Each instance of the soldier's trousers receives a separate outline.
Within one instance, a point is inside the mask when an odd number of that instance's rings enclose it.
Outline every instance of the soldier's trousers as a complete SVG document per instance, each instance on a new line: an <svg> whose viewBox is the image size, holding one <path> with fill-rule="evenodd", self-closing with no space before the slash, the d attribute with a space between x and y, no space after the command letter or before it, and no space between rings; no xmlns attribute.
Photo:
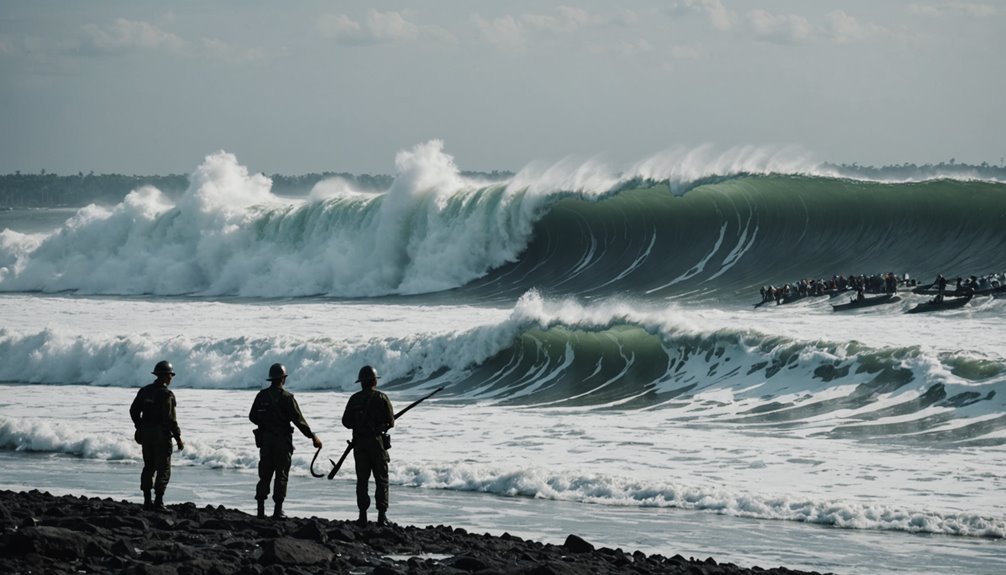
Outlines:
<svg viewBox="0 0 1006 575"><path fill-rule="evenodd" d="M379 437L354 437L354 456L357 480L356 490L358 507L361 511L367 510L370 506L371 501L368 493L370 475L374 476L376 486L375 490L376 508L380 511L387 511L389 504L389 468L388 463L390 459Z"/></svg>
<svg viewBox="0 0 1006 575"><path fill-rule="evenodd" d="M273 492L273 501L282 503L286 497L292 454L292 437L278 437L264 434L262 444L260 448L260 459L258 467L259 479L256 488L256 499L260 501L267 499L270 493L270 485L275 474L275 482Z"/></svg>
<svg viewBox="0 0 1006 575"><path fill-rule="evenodd" d="M160 430L141 430L142 452L144 465L141 474L141 490L146 492L152 489L158 494L163 494L169 482L171 474L171 464L172 448L171 437Z"/></svg>

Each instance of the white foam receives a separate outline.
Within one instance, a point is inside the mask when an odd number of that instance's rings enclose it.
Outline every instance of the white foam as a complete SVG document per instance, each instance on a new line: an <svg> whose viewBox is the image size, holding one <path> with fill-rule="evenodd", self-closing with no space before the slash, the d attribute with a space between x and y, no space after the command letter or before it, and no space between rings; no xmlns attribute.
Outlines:
<svg viewBox="0 0 1006 575"><path fill-rule="evenodd" d="M806 436L797 431L719 424L713 419L700 426L678 420L681 414L657 410L631 413L558 409L530 409L433 399L399 421L393 431L391 475L395 485L617 506L682 508L740 517L808 522L853 529L875 529L1002 538L1006 515L996 471L1002 460L1002 449L944 449L906 445L892 446ZM0 448L98 459L135 461L139 457L127 411L135 389L70 386L3 386L4 405L0 405ZM187 447L173 456L176 465L248 470L258 462L246 413L256 393L252 390L207 390L176 388L179 422ZM340 454L348 433L337 421L350 392L297 393L298 401L309 423L325 442L321 471L328 471L327 459ZM308 439L295 434L294 474L305 477L313 453ZM391 398L399 408L406 400L392 391Z"/></svg>
<svg viewBox="0 0 1006 575"><path fill-rule="evenodd" d="M465 180L437 140L400 153L396 159L398 174L390 189L381 194L362 194L321 185L308 202L283 200L271 194L269 178L252 174L232 155L222 151L207 157L191 176L188 191L175 203L150 186L131 192L123 202L110 209L90 206L81 210L62 227L42 241L6 231L0 241L0 290L9 291L34 290L48 292L72 290L84 293L289 296L321 294L359 296L437 291L456 287L484 274L488 269L514 259L529 238L533 221L540 216L544 197L529 195L523 190Z"/></svg>
<svg viewBox="0 0 1006 575"><path fill-rule="evenodd" d="M514 497L527 497L606 505L681 508L749 518L798 521L854 529L871 529L995 538L1002 538L1006 533L1006 518L972 513L942 513L920 510L910 510L891 505L856 503L838 500L814 500L790 496L776 497L734 492L713 487L699 487L656 481L641 481L598 474L559 474L538 469L502 470L483 466L461 465L448 468L422 468L410 467L397 469L392 482L417 487L479 492Z"/></svg>

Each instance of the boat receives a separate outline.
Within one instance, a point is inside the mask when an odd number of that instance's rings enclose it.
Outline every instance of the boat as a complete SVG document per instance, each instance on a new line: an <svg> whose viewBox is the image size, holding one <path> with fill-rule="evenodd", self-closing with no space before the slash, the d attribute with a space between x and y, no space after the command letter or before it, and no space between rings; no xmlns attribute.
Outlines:
<svg viewBox="0 0 1006 575"><path fill-rule="evenodd" d="M976 295L993 295L1002 291L1006 291L1006 286L994 285L990 283L980 284L982 287L977 286L965 283L959 289L955 286L948 286L944 293L947 296L964 296L969 289ZM939 291L937 286L933 285L922 286L912 289L912 292L918 295L938 295Z"/></svg>
<svg viewBox="0 0 1006 575"><path fill-rule="evenodd" d="M938 287L936 283L921 285L914 287L911 291L916 294L921 295L935 295L939 293Z"/></svg>
<svg viewBox="0 0 1006 575"><path fill-rule="evenodd" d="M776 302L780 305L786 305L806 299L822 297L826 296L826 293L808 293L804 294L796 293L781 298Z"/></svg>
<svg viewBox="0 0 1006 575"><path fill-rule="evenodd" d="M843 288L828 290L825 293L830 296L828 297L832 299L840 296L845 293L851 291L851 288L845 287Z"/></svg>
<svg viewBox="0 0 1006 575"><path fill-rule="evenodd" d="M842 311L867 307L888 303L893 303L901 301L901 297L894 294L881 294L883 295L861 299L863 300L851 299L848 303L842 304L832 304L833 311Z"/></svg>
<svg viewBox="0 0 1006 575"><path fill-rule="evenodd" d="M924 304L920 304L909 310L904 314L924 314L928 312L939 312L943 310L953 310L957 308L962 308L966 304L971 301L972 296L966 296L962 298L944 298L943 302L939 302L932 300Z"/></svg>

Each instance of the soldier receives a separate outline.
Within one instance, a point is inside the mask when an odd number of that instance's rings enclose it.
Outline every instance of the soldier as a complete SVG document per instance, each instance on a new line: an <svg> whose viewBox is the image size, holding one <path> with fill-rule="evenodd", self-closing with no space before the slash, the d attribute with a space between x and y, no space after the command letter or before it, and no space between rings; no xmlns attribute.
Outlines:
<svg viewBox="0 0 1006 575"><path fill-rule="evenodd" d="M357 482L357 502L360 512L357 524L365 525L367 521L367 511L370 505L368 490L369 479L372 473L376 484L375 495L378 512L378 524L383 525L389 523L386 514L389 503L388 455L385 443L385 432L394 425L394 411L389 398L383 393L376 390L378 376L375 369L368 365L360 369L357 382L361 384L361 390L350 397L342 418L343 425L353 430L353 443Z"/></svg>
<svg viewBox="0 0 1006 575"><path fill-rule="evenodd" d="M170 362L162 360L156 364L152 373L158 377L154 382L141 388L138 392L129 410L136 429L134 437L141 444L144 464L141 474L141 489L144 495L144 509L164 511L163 495L171 476L172 436L175 440L180 451L184 448L176 418L176 401L174 395L168 388L175 373ZM151 488L156 492L156 499L151 501Z"/></svg>
<svg viewBox="0 0 1006 575"><path fill-rule="evenodd" d="M315 448L320 449L323 443L312 431L303 416L293 394L283 388L287 378L286 368L282 364L274 363L269 370L270 387L260 390L253 403L248 419L259 427L255 430L256 444L260 449L259 478L256 489L257 513L258 518L265 518L265 501L270 492L270 483L275 472L275 481L273 493L274 507L273 519L285 519L282 506L286 496L293 446L293 430L290 424L295 425L306 437L311 438Z"/></svg>

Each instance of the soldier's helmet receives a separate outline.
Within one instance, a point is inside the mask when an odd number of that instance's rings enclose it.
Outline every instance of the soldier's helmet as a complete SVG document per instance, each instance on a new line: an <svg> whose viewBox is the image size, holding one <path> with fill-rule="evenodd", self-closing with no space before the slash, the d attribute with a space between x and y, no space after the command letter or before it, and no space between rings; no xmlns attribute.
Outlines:
<svg viewBox="0 0 1006 575"><path fill-rule="evenodd" d="M166 360L158 361L152 372L154 375L169 374L173 376L175 375L171 363Z"/></svg>
<svg viewBox="0 0 1006 575"><path fill-rule="evenodd" d="M277 380L287 376L287 371L284 365L280 363L275 363L270 366L268 380L271 381Z"/></svg>
<svg viewBox="0 0 1006 575"><path fill-rule="evenodd" d="M355 383L375 383L379 377L375 369L371 365L367 365L359 369L358 378Z"/></svg>

